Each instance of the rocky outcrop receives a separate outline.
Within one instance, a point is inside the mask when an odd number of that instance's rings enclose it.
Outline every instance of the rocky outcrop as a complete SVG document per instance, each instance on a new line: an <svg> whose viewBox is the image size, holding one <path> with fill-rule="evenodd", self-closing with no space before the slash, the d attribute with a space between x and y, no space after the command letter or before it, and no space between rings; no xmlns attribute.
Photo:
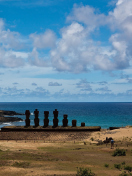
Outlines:
<svg viewBox="0 0 132 176"><path fill-rule="evenodd" d="M0 110L0 116L4 116L7 115L11 116L18 115L23 115L25 114L14 112L16 111L10 111Z"/></svg>
<svg viewBox="0 0 132 176"><path fill-rule="evenodd" d="M3 122L1 123L6 122L12 122L19 121L23 121L23 119L16 117L6 117L2 116L4 117L0 117L0 122Z"/></svg>
<svg viewBox="0 0 132 176"><path fill-rule="evenodd" d="M10 122L19 121L23 121L23 119L16 117L4 117L6 116L10 116L19 115L23 115L25 114L14 112L16 111L10 111L0 110L0 122Z"/></svg>

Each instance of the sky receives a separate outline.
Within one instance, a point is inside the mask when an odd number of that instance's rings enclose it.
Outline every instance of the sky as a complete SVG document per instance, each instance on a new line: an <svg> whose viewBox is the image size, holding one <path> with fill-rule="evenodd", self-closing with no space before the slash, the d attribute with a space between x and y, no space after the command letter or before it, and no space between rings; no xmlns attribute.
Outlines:
<svg viewBox="0 0 132 176"><path fill-rule="evenodd" d="M132 102L132 0L74 0L0 0L0 102Z"/></svg>

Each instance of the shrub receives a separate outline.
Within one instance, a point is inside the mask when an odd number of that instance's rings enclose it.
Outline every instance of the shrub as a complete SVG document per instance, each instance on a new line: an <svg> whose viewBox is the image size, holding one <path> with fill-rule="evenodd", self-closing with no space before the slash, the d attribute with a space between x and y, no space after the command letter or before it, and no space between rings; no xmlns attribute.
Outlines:
<svg viewBox="0 0 132 176"><path fill-rule="evenodd" d="M118 176L128 176L128 174L124 172L123 173Z"/></svg>
<svg viewBox="0 0 132 176"><path fill-rule="evenodd" d="M114 167L118 169L121 169L121 164L114 164Z"/></svg>
<svg viewBox="0 0 132 176"><path fill-rule="evenodd" d="M112 156L126 156L126 151L123 149L116 149L113 154Z"/></svg>
<svg viewBox="0 0 132 176"><path fill-rule="evenodd" d="M108 168L109 166L109 164L103 164L105 165L103 166Z"/></svg>
<svg viewBox="0 0 132 176"><path fill-rule="evenodd" d="M125 161L124 161L120 164L125 165Z"/></svg>
<svg viewBox="0 0 132 176"><path fill-rule="evenodd" d="M91 140L94 141L94 139L95 138L91 137Z"/></svg>
<svg viewBox="0 0 132 176"><path fill-rule="evenodd" d="M132 173L127 174L125 171L123 173L118 176L132 176Z"/></svg>
<svg viewBox="0 0 132 176"><path fill-rule="evenodd" d="M130 166L125 166L124 169L131 172L132 171L132 167Z"/></svg>
<svg viewBox="0 0 132 176"><path fill-rule="evenodd" d="M88 168L79 168L78 167L76 176L95 176L95 174L91 172L92 171Z"/></svg>

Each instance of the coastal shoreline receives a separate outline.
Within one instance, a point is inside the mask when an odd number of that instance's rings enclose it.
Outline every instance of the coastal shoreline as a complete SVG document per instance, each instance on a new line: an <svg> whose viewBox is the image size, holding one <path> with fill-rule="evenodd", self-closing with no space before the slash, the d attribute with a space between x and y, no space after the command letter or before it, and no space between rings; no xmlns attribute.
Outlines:
<svg viewBox="0 0 132 176"><path fill-rule="evenodd" d="M20 103L21 102L17 102L15 103L1 103L1 107L0 109L5 110L9 110L18 112L26 114L25 113L26 110L29 110L31 114L30 117L30 125L34 125L34 110L37 108L39 112L40 125L43 126L44 124L43 119L44 121L44 111L49 111L49 125L53 125L53 112L56 108L59 112L58 117L59 121L58 125L60 126L62 125L63 115L66 114L68 115L68 125L70 126L72 125L72 121L73 119L77 120L77 126L81 126L81 123L84 122L86 126L101 126L101 128L106 129L113 126L121 127L123 126L132 125L131 122L132 112L131 103L87 103L89 102L83 103L85 102L77 103L78 102L73 103L59 102L58 103L52 102L33 102L35 103L30 102L26 102ZM17 122L13 124L10 125L20 126L18 125L25 125L25 122L17 123ZM22 118L23 120L27 119L25 115L21 116L16 116Z"/></svg>

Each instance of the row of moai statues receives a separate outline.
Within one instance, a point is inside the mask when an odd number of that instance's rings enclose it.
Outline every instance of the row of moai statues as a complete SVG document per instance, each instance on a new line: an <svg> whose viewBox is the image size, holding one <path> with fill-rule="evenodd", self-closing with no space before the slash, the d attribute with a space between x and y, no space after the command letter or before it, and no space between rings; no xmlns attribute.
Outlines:
<svg viewBox="0 0 132 176"><path fill-rule="evenodd" d="M59 113L56 108L54 112L53 110L54 117L53 122L53 127L57 127L58 125L59 120L58 119L58 113ZM44 127L48 127L49 125L49 118L48 120L49 115L49 111L44 111ZM39 120L38 115L39 117L39 111L36 109L35 108L34 114L35 116L34 121L35 127L38 127L39 125ZM30 118L29 120L30 116L30 112L31 111L27 110L25 112L26 117L25 122L25 126L28 127L30 126ZM63 117L64 119L62 121L63 127L67 127L68 125L68 118L67 120L68 115L66 114L64 114ZM72 127L76 127L77 122L76 120L72 120ZM82 124L81 122L81 126L85 126L85 125L84 121Z"/></svg>

